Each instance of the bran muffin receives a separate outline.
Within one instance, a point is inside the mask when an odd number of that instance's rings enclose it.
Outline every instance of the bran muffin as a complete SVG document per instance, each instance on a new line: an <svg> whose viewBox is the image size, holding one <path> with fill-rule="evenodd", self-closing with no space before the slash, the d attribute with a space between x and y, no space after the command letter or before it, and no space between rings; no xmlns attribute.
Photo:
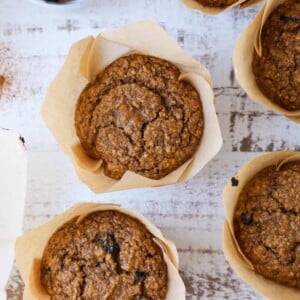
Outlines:
<svg viewBox="0 0 300 300"><path fill-rule="evenodd" d="M279 283L294 287L300 288L300 161L294 161L283 164L278 170L275 166L270 166L265 168L254 176L243 188L238 200L234 216L234 233L241 250L244 254L252 263L255 271L267 278Z"/></svg>
<svg viewBox="0 0 300 300"><path fill-rule="evenodd" d="M252 66L256 82L259 88L266 97L283 108L292 111L300 109L300 0L287 0L273 11L264 25L261 36L262 54L260 57L254 50Z"/></svg>
<svg viewBox="0 0 300 300"><path fill-rule="evenodd" d="M88 84L81 94L78 100L75 113L75 126L77 135L87 155L93 159L102 160L105 175L115 179L120 179L127 170L132 171L143 176L154 179L159 179L173 171L193 156L199 144L203 131L204 122L201 101L197 92L190 83L179 80L180 70L173 64L165 60L155 57L137 54L133 54L117 59L97 76L94 82Z"/></svg>
<svg viewBox="0 0 300 300"><path fill-rule="evenodd" d="M66 223L52 235L44 251L41 263L41 283L53 300L82 299L90 300L94 299L147 300L164 300L167 293L168 283L167 265L164 261L162 251L153 240L153 236L138 220L119 212L110 210L94 212L88 215L84 219L77 223L77 217Z"/></svg>
<svg viewBox="0 0 300 300"><path fill-rule="evenodd" d="M224 8L225 8L237 2L237 0L195 0L198 2L202 5L209 7Z"/></svg>

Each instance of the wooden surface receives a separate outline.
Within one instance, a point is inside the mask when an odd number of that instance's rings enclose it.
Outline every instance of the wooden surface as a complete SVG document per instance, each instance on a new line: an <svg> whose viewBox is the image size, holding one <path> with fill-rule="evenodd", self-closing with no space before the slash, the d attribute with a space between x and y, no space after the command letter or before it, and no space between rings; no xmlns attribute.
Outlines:
<svg viewBox="0 0 300 300"><path fill-rule="evenodd" d="M0 126L17 130L23 135L28 153L28 190L24 220L24 231L29 230L80 201L115 202L138 210L160 227L165 235L174 240L179 249L180 263L180 271L187 287L187 299L261 299L252 290L235 275L225 260L221 248L221 235L224 216L221 199L222 190L226 182L244 162L263 152L285 149L300 150L299 135L299 126L267 110L251 101L239 86L235 79L231 61L234 44L238 36L258 11L258 6L242 11L236 9L214 17L204 16L188 10L177 0L82 0L73 5L56 7L37 4L28 0L0 0L0 75L4 77L3 87L0 91ZM70 161L60 150L39 116L41 104L47 88L63 61L71 44L81 38L91 34L96 35L104 29L147 18L155 18L182 47L211 71L216 98L216 106L224 139L224 145L217 157L206 166L202 172L186 183L160 188L132 190L97 196L87 189L77 178ZM21 299L22 283L17 271L13 269L7 288L8 299Z"/></svg>

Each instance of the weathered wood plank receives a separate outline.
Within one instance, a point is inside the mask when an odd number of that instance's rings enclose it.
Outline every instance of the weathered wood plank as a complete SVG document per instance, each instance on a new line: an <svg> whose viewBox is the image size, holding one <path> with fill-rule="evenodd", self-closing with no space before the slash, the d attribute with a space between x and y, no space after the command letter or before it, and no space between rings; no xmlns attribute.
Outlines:
<svg viewBox="0 0 300 300"><path fill-rule="evenodd" d="M244 162L265 151L273 151L287 148L300 150L298 126L282 117L267 110L250 100L236 82L232 68L232 51L237 37L255 15L259 7L239 11L236 9L214 17L201 15L184 8L180 1L166 0L123 1L119 0L106 1L92 0L79 1L77 5L63 6L39 6L27 0L1 0L0 5L0 73L5 79L0 97L0 126L18 130L25 137L28 154L28 189L24 221L25 231L41 224L79 201L95 201L120 203L127 207L138 210L159 226L166 236L174 240L178 247L181 264L180 270L187 287L187 299L260 299L253 291L234 274L224 259L221 248L221 234L224 217L221 199L222 190L226 182ZM147 18L156 18L178 43L194 57L210 69L215 87L216 107L224 138L224 146L219 155L205 167L202 172L186 183L154 189L140 189L101 195L95 195L79 182L70 161L60 150L39 116L42 100L51 81L62 64L71 44L77 40L90 34L95 35L107 28L113 27ZM23 285L17 272L14 268L7 287L8 300L21 299Z"/></svg>

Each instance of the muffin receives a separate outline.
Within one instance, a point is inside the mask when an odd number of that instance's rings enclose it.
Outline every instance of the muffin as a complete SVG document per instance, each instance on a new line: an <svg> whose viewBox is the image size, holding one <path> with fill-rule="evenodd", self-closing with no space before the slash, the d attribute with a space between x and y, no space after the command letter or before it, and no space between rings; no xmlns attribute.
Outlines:
<svg viewBox="0 0 300 300"><path fill-rule="evenodd" d="M75 126L77 135L86 154L92 159L101 160L105 175L114 179L120 179L127 170L152 179L160 179L179 167L193 156L200 142L203 131L204 123L201 101L196 89L188 82L178 80L181 74L179 69L170 62L156 57L138 54L132 54L117 59L96 76L95 80L87 85L80 95L76 106L75 117Z"/></svg>
<svg viewBox="0 0 300 300"><path fill-rule="evenodd" d="M49 240L44 250L40 267L40 277L41 283L53 300L74 299L154 299L158 300L165 299L168 287L168 271L161 248L153 241L154 236L147 230L145 226L136 219L118 211L112 210L91 212L83 218L76 217L67 222L56 231Z"/></svg>
<svg viewBox="0 0 300 300"><path fill-rule="evenodd" d="M196 0L196 2L200 3L200 4L208 7L225 8L229 6L230 6L236 2L238 1L236 0Z"/></svg>
<svg viewBox="0 0 300 300"><path fill-rule="evenodd" d="M255 80L262 93L273 102L285 109L291 111L300 110L300 34L299 30L300 20L300 0L287 0L275 9L264 24L261 35L261 45L262 51L261 55L254 51L252 64L253 72L255 76Z"/></svg>
<svg viewBox="0 0 300 300"><path fill-rule="evenodd" d="M90 36L76 42L71 48L65 62L48 89L42 108L41 115L58 144L70 159L80 180L96 193L110 192L135 188L163 186L183 182L195 176L221 149L223 141L215 106L211 77L207 69L183 50L178 45L156 22L147 20L108 30L95 37ZM113 109L111 101L121 104L117 109ZM135 91L139 97L133 102ZM105 139L97 139L99 132ZM134 75L136 65L139 71ZM108 111L103 115L102 108ZM160 41L159 48L156 41ZM90 99L83 99L90 95ZM131 73L125 72L127 68Z"/></svg>
<svg viewBox="0 0 300 300"><path fill-rule="evenodd" d="M235 238L242 252L251 263L255 272L273 281L287 286L300 288L300 193L300 160L285 163L278 168L274 165L266 167L259 172L241 189L235 209L233 224Z"/></svg>

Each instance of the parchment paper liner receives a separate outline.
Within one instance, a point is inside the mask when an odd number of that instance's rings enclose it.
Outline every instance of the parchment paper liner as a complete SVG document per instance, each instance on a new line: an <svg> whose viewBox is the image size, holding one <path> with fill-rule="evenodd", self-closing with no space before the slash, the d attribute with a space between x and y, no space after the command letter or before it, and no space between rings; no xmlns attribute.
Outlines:
<svg viewBox="0 0 300 300"><path fill-rule="evenodd" d="M228 6L223 8L217 7L212 7L206 6L200 3L195 0L182 0L183 4L187 7L195 11L208 15L215 15L226 11L233 8L233 7L240 6L240 8L245 8L256 4L260 2L262 1L260 0L248 0L250 1L244 0L239 0L232 4Z"/></svg>
<svg viewBox="0 0 300 300"><path fill-rule="evenodd" d="M200 171L206 163L214 157L222 146L222 138L214 105L214 99L209 71L183 51L155 21L144 21L138 23L130 24L124 27L104 32L96 38L88 37L74 44L71 48L65 63L51 85L46 96L42 109L42 116L61 147L71 158L79 178L85 183L96 193L121 190L140 187L160 186L184 181L192 177ZM202 102L205 122L203 135L199 146L193 158L171 173L160 180L152 180L128 171L124 175L121 180L117 181L105 176L101 168L101 161L91 160L84 152L76 135L74 124L74 113L77 100L82 90L88 82L94 79L97 73L119 57L127 54L134 51L163 58L169 60L179 67L182 73L181 79L189 80L199 92Z"/></svg>
<svg viewBox="0 0 300 300"><path fill-rule="evenodd" d="M148 230L153 234L155 241L163 251L164 259L168 268L168 291L166 300L172 300L176 299L181 300L185 299L185 286L178 272L178 255L176 247L174 243L164 237L159 229L142 215L135 211L123 208L119 205L111 204L81 203L74 206L57 217L33 230L26 233L17 239L16 244L16 263L22 278L25 284L23 299L29 300L37 299L42 300L50 298L40 283L40 261L42 257L44 249L49 239L58 228L74 217L79 216L78 223L89 214L96 211L111 210L119 211L135 218L145 225Z"/></svg>
<svg viewBox="0 0 300 300"><path fill-rule="evenodd" d="M228 182L223 192L223 203L225 210L226 221L224 222L223 235L223 250L226 258L236 273L256 291L268 299L275 300L290 299L288 300L299 299L300 295L300 289L297 289L285 286L272 281L254 272L253 264L244 256L234 236L233 223L235 207L240 193L246 183L256 174L265 167L272 165L277 165L278 169L283 164L289 161L300 160L300 153L292 151L280 151L259 156L244 165L234 177L239 181L238 186L232 186L231 180Z"/></svg>
<svg viewBox="0 0 300 300"><path fill-rule="evenodd" d="M283 108L273 102L262 93L256 83L252 68L252 63L253 51L257 51L259 55L261 52L261 41L260 37L263 26L270 15L284 0L267 0L258 13L253 21L241 35L237 41L234 51L233 61L236 77L239 83L246 92L250 98L254 100L254 101L263 105L269 109L283 115L294 122L300 123L300 110L294 111L290 111Z"/></svg>

